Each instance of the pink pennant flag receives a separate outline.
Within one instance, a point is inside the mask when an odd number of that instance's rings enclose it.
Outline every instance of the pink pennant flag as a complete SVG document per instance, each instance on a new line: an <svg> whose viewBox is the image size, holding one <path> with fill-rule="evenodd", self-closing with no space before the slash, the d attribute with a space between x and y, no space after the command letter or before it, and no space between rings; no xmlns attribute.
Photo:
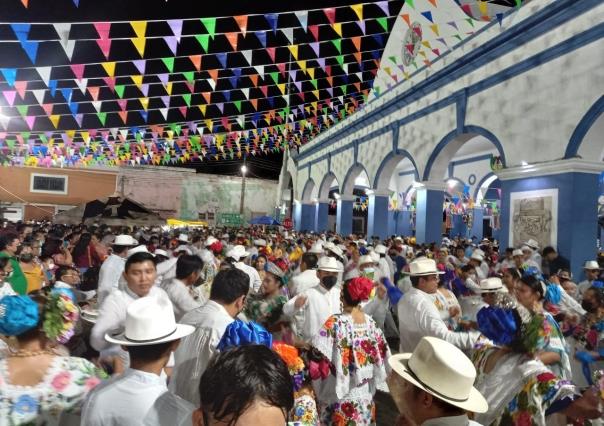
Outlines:
<svg viewBox="0 0 604 426"><path fill-rule="evenodd" d="M70 66L72 71L77 79L78 80L82 80L84 73L85 68L85 64L71 64Z"/></svg>
<svg viewBox="0 0 604 426"><path fill-rule="evenodd" d="M103 79L106 84L110 89L113 92L115 92L115 78L113 77L103 77Z"/></svg>
<svg viewBox="0 0 604 426"><path fill-rule="evenodd" d="M79 127L82 127L83 117L85 115L81 114L76 114L75 117L76 122L77 122Z"/></svg>
<svg viewBox="0 0 604 426"><path fill-rule="evenodd" d="M180 43L181 36L182 34L183 20L177 20L179 19L175 20L167 20L168 24L170 27L173 34Z"/></svg>
<svg viewBox="0 0 604 426"><path fill-rule="evenodd" d="M33 130L33 128L35 121L36 117L34 116L27 116L26 115L25 120L30 130Z"/></svg>
<svg viewBox="0 0 604 426"><path fill-rule="evenodd" d="M128 100L126 99L120 99L118 100L117 101L118 105L119 105L121 110L124 111L126 110Z"/></svg>
<svg viewBox="0 0 604 426"><path fill-rule="evenodd" d="M16 96L17 91L3 91L3 95L11 108L14 104L14 103Z"/></svg>
<svg viewBox="0 0 604 426"><path fill-rule="evenodd" d="M97 101L98 99L100 88L98 87L90 86L92 87L87 87L87 89L89 92L94 101Z"/></svg>
<svg viewBox="0 0 604 426"><path fill-rule="evenodd" d="M111 39L97 39L96 42L106 59L110 59L109 58L111 43Z"/></svg>
<svg viewBox="0 0 604 426"><path fill-rule="evenodd" d="M100 39L109 39L109 35L111 26L111 22L98 22L93 24L98 34Z"/></svg>
<svg viewBox="0 0 604 426"><path fill-rule="evenodd" d="M53 108L53 104L49 103L50 104L42 104L42 107L46 114L48 116L52 115Z"/></svg>
<svg viewBox="0 0 604 426"><path fill-rule="evenodd" d="M333 8L328 8L324 9L324 12L330 23L330 24L334 24L335 20L335 15L336 11L335 8L331 7Z"/></svg>
<svg viewBox="0 0 604 426"><path fill-rule="evenodd" d="M183 106L179 107L179 110L183 116L184 117L186 118L187 112L187 106Z"/></svg>
<svg viewBox="0 0 604 426"><path fill-rule="evenodd" d="M185 83L190 92L192 93L194 92L194 88L195 84L194 82L188 83L190 82L187 82Z"/></svg>
<svg viewBox="0 0 604 426"><path fill-rule="evenodd" d="M145 74L146 64L146 60L142 59L138 60L133 60L132 62L138 70L139 74L143 75Z"/></svg>
<svg viewBox="0 0 604 426"><path fill-rule="evenodd" d="M16 81L14 85L14 87L21 98L22 99L24 99L26 90L27 90L27 86L28 82L26 81Z"/></svg>

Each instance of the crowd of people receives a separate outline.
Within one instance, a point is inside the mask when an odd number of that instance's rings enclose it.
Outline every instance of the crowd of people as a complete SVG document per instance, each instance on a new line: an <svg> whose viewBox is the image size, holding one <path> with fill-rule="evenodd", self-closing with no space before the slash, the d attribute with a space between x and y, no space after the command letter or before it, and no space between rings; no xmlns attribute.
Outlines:
<svg viewBox="0 0 604 426"><path fill-rule="evenodd" d="M439 243L417 244L413 237L392 236L386 239L286 231L279 228L252 227L237 229L84 226L69 226L46 223L6 223L0 231L0 425L311 425L376 425L376 393L389 393L399 412L395 425L529 425L592 424L599 421L604 388L601 370L604 366L604 256L585 260L583 280L575 284L568 261L552 247L539 247L538 241L528 240L521 247L499 248L496 241L444 237Z"/></svg>

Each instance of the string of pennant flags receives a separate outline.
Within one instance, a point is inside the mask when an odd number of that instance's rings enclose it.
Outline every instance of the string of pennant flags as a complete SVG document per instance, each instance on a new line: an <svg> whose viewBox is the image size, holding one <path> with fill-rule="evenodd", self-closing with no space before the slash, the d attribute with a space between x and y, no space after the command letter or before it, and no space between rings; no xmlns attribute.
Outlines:
<svg viewBox="0 0 604 426"><path fill-rule="evenodd" d="M373 83L380 68L396 80L395 68L407 78L421 67L416 61L404 66L400 55L381 58L396 18L411 24L409 14L399 12L403 2L391 0L311 10L222 17L137 21L48 23L0 23L10 29L0 44L20 46L26 56L5 57L0 63L0 164L57 167L113 166L146 164L167 165L196 161L221 160L297 148L365 106L372 90L379 95L382 89ZM419 54L426 66L472 31L474 24L473 9L461 6L468 17L458 21L437 22L431 10L418 10L432 32L431 37L424 37ZM484 19L489 14L489 5L479 4L478 8ZM456 34L443 34L442 25L457 29ZM403 4L414 9L420 0L407 0ZM56 54L39 54L43 51L56 52L65 53L66 61ZM437 0L421 0L425 4L438 8ZM28 8L28 0L20 0Z"/></svg>

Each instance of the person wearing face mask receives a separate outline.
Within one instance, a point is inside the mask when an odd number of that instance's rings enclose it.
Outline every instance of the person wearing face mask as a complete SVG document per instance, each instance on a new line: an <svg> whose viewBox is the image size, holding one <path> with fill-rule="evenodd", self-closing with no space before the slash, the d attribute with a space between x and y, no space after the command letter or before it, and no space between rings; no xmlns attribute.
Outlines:
<svg viewBox="0 0 604 426"><path fill-rule="evenodd" d="M325 298L329 307L330 315L340 314L341 310L340 295L341 290L341 286L338 280L338 276L341 271L340 266L335 259L326 256L319 259L317 270L317 276L319 279L320 285L315 287Z"/></svg>
<svg viewBox="0 0 604 426"><path fill-rule="evenodd" d="M45 284L45 278L41 266L35 261L36 259L31 245L25 243L20 247L20 252L18 256L19 264L27 282L27 293L41 289Z"/></svg>

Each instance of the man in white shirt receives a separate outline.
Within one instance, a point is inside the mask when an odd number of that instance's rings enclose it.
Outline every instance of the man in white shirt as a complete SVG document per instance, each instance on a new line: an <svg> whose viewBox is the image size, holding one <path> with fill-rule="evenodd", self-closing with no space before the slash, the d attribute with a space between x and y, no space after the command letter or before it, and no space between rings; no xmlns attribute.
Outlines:
<svg viewBox="0 0 604 426"><path fill-rule="evenodd" d="M169 298L164 290L154 285L156 278L156 270L154 256L147 252L138 252L129 257L126 262L123 275L128 285L122 290L115 290L106 298L100 307L97 321L91 331L90 344L97 351L113 348L119 351L118 347L109 343L104 338L105 334L112 334L121 331L124 327L126 318L127 308L134 301L142 297L151 296Z"/></svg>
<svg viewBox="0 0 604 426"><path fill-rule="evenodd" d="M330 313L330 315L341 314L341 283L338 279L338 277L341 272L341 265L333 258L325 256L320 258L318 263L317 274L321 284L315 288L326 298Z"/></svg>
<svg viewBox="0 0 604 426"><path fill-rule="evenodd" d="M529 239L524 245L528 247L531 251L530 258L532 260L538 265L540 270L541 270L543 261L541 254L539 252L540 249L539 244L536 240L532 239ZM552 272L553 273L557 271Z"/></svg>
<svg viewBox="0 0 604 426"><path fill-rule="evenodd" d="M343 262L344 258L344 255L342 250L332 242L328 242L323 245L325 256L334 258L337 262L340 271L338 274L338 282L341 286L343 280L344 266Z"/></svg>
<svg viewBox="0 0 604 426"><path fill-rule="evenodd" d="M162 371L168 362L170 355L177 347L181 339L194 331L193 326L176 324L171 304L167 299L159 299L152 297L141 297L128 306L125 331L119 335L105 336L109 343L122 345L129 353L131 362L130 367L122 374L96 387L87 397L83 407L82 424L88 426L102 426L125 425L140 426L168 424L178 426L191 425L194 406L186 401L169 392Z"/></svg>
<svg viewBox="0 0 604 426"><path fill-rule="evenodd" d="M597 280L600 272L600 268L598 263L595 259L590 261L586 261L584 265L585 280L580 282L577 287L578 301L581 302L584 294L586 290L590 288L593 284L593 282Z"/></svg>
<svg viewBox="0 0 604 426"><path fill-rule="evenodd" d="M374 252L379 255L378 265L377 265L381 272L382 277L385 277L392 281L394 280L394 274L393 270L387 260L387 247L381 244L379 244L375 247Z"/></svg>
<svg viewBox="0 0 604 426"><path fill-rule="evenodd" d="M263 281L261 280L257 270L241 261L243 259L249 256L249 254L242 245L236 245L231 249L227 252L226 257L232 259L233 264L235 268L239 269L247 274L249 278L250 284L250 290L256 293L258 292Z"/></svg>
<svg viewBox="0 0 604 426"><path fill-rule="evenodd" d="M190 291L191 286L196 283L201 273L204 264L198 255L183 255L178 258L176 265L176 277L162 282L159 286L165 290L172 303L176 320L179 321L188 312L204 304L206 300L195 300Z"/></svg>
<svg viewBox="0 0 604 426"><path fill-rule="evenodd" d="M301 273L292 277L291 296L295 296L303 292L308 289L319 285L319 279L317 275L317 269L318 258L316 254L308 252L302 255L300 267Z"/></svg>
<svg viewBox="0 0 604 426"><path fill-rule="evenodd" d="M215 278L211 289L210 300L200 307L189 312L183 317L181 323L195 326L195 332L184 339L179 347L174 353L175 363L169 387L171 391L199 407L199 380L213 355L217 353L217 347L228 325L232 323L244 306L245 299L249 291L249 277L242 271L236 268L229 268L218 273Z"/></svg>
<svg viewBox="0 0 604 426"><path fill-rule="evenodd" d="M463 350L470 350L481 334L477 332L454 332L449 330L441 318L434 302L434 295L438 288L438 275L443 273L438 271L434 260L426 258L419 258L410 263L410 270L409 274L414 288L405 293L398 305L399 328L400 338L400 352L412 352L423 336L439 337Z"/></svg>
<svg viewBox="0 0 604 426"><path fill-rule="evenodd" d="M489 270L488 265L484 260L484 252L480 249L476 249L472 254L468 263L474 267L479 281L488 277Z"/></svg>
<svg viewBox="0 0 604 426"><path fill-rule="evenodd" d="M120 278L124 270L128 250L138 244L137 240L128 235L118 235L115 239L112 245L112 254L104 261L99 270L98 287L97 291L98 295L98 306L101 306L106 297L114 290L118 289Z"/></svg>

